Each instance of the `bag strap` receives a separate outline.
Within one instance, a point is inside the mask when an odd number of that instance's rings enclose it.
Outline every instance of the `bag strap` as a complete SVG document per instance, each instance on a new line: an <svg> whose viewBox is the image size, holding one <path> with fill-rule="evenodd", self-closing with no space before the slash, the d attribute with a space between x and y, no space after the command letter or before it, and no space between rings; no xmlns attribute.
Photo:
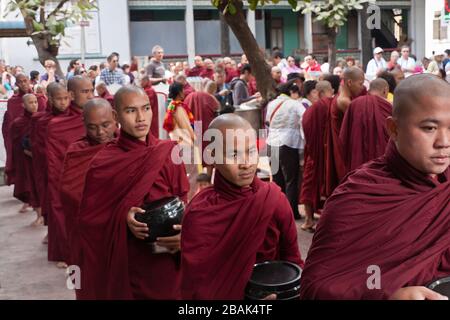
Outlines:
<svg viewBox="0 0 450 320"><path fill-rule="evenodd" d="M269 127L271 123L277 111L278 111L285 101L282 101L282 102L278 104L272 113L270 117L269 123Z"/></svg>

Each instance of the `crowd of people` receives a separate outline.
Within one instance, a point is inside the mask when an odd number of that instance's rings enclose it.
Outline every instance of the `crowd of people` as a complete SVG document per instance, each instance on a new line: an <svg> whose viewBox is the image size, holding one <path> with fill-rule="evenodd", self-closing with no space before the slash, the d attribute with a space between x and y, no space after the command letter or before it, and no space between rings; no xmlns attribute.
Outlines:
<svg viewBox="0 0 450 320"><path fill-rule="evenodd" d="M45 73L30 72L30 78L19 66L8 70L2 61L2 89L9 98L2 129L7 155L5 178L8 185L14 185L13 196L22 202L21 213L32 209L37 212L36 226L48 225L48 235L43 241L48 247L48 259L61 268L77 264L82 272L81 285L76 291L77 299L242 299L255 263L276 260L293 262L303 269L300 292L301 299L446 299L426 287L427 283L450 274L450 106L450 85L445 78L450 65L448 55L438 53L428 65L420 66L411 58L408 46L392 52L388 63L382 58L383 50L377 47L365 73L359 62L350 57L339 61L332 71L326 60L321 66L313 55L306 56L303 62L276 49L268 59L276 93L274 100L265 101L258 91L252 68L244 54L239 63L228 57L212 60L196 56L192 66L185 62L164 63L164 49L155 45L145 67L135 57L131 64L120 65L119 53L111 53L104 63L86 68L77 60L71 61L64 80L56 74L54 60L45 61ZM182 222L173 226L177 235L159 238L150 246L144 241L149 235L148 226L137 219L144 205L177 196L186 206ZM254 127L248 121L234 113L235 109L252 102L260 105L272 172L270 182L257 178L259 153L262 147ZM299 205L305 211L301 230L315 232L310 251L300 253L295 220L303 219ZM374 264L381 270L382 286L374 289L367 286L368 268ZM168 100L161 123L156 86L168 83ZM160 139L161 128L167 132L169 139Z"/></svg>

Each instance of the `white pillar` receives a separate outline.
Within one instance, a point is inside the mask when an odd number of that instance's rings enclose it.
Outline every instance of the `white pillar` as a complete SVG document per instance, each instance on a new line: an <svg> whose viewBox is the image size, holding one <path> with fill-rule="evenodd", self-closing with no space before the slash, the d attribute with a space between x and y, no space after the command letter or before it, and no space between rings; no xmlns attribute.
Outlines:
<svg viewBox="0 0 450 320"><path fill-rule="evenodd" d="M308 13L304 15L304 34L305 44L305 48L308 54L313 52L313 47L312 28L312 17L311 13Z"/></svg>
<svg viewBox="0 0 450 320"><path fill-rule="evenodd" d="M193 4L193 0L186 0L185 20L186 28L186 41L187 47L188 63L191 65L195 64L194 63L195 51L195 32L194 23Z"/></svg>
<svg viewBox="0 0 450 320"><path fill-rule="evenodd" d="M247 23L251 31L255 38L256 38L256 24L255 11L248 9L247 12Z"/></svg>
<svg viewBox="0 0 450 320"><path fill-rule="evenodd" d="M359 60L362 61L363 54L362 49L363 51L362 44L362 36L361 19L361 15L360 10L358 10L357 15L358 20L357 25L358 46L359 54Z"/></svg>

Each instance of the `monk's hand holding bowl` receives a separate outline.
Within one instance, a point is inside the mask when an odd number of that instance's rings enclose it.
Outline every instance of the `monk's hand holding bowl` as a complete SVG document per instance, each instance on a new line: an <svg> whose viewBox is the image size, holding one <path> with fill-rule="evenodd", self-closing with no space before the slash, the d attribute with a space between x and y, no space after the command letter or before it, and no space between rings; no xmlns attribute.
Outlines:
<svg viewBox="0 0 450 320"><path fill-rule="evenodd" d="M173 254L179 251L181 246L181 233L178 233L178 234L174 236L164 237L158 237L156 243L159 247L160 246L167 248L169 252ZM174 230L181 230L182 226L178 224L177 225L173 225Z"/></svg>
<svg viewBox="0 0 450 320"><path fill-rule="evenodd" d="M434 291L423 286L413 286L409 287L399 288L390 298L390 300L448 300L448 297L440 294Z"/></svg>
<svg viewBox="0 0 450 320"><path fill-rule="evenodd" d="M129 211L127 217L127 223L130 230L133 234L133 235L139 239L143 240L148 237L148 233L149 229L148 230L147 224L139 222L135 219L135 215L145 213L145 210L142 209L138 207L132 207Z"/></svg>

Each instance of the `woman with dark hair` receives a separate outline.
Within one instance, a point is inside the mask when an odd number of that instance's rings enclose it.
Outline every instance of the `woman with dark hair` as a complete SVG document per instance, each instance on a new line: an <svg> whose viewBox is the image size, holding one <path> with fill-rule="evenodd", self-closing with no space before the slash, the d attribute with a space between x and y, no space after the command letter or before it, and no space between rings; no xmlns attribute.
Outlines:
<svg viewBox="0 0 450 320"><path fill-rule="evenodd" d="M184 150L190 150L190 158L188 155L184 155L182 159L185 165L187 174L189 175L190 190L188 194L188 199L189 201L195 192L196 178L202 169L196 166L201 166L201 159L197 159L198 155L195 151L194 140L194 132L193 128L194 122L194 117L188 105L184 101L185 97L182 84L178 82L173 82L169 88L169 102L163 124L163 128L167 131L171 140L178 142Z"/></svg>

